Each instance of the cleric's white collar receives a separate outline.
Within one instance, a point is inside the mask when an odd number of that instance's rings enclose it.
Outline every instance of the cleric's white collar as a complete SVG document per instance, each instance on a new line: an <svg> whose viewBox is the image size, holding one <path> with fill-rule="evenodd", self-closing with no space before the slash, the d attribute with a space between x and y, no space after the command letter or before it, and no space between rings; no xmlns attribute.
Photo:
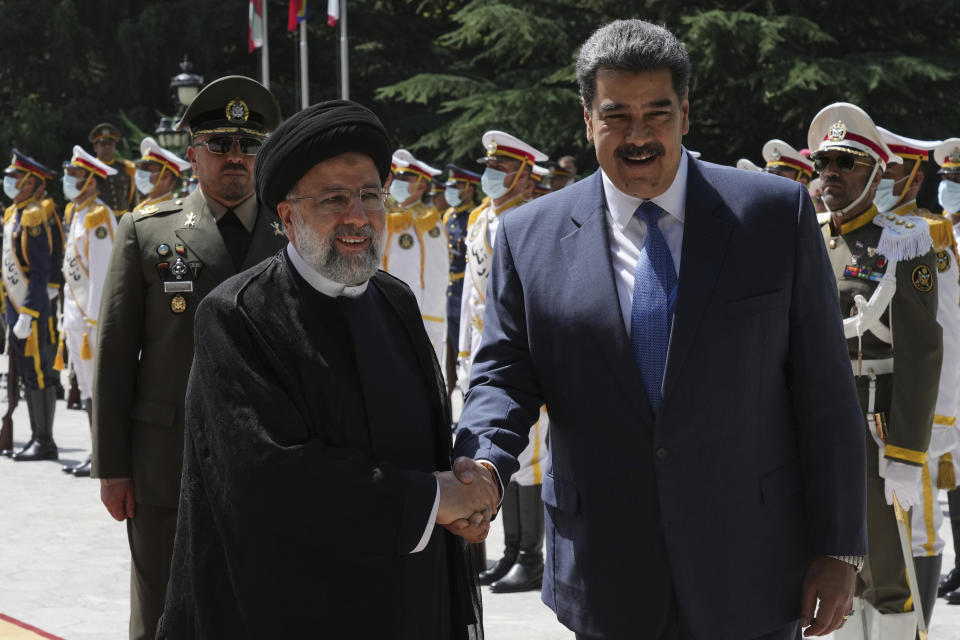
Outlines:
<svg viewBox="0 0 960 640"><path fill-rule="evenodd" d="M369 280L359 285L352 286L330 280L318 272L303 259L292 243L287 243L287 252L294 267L309 285L319 292L327 296L336 298L341 296L349 298L356 298L365 293Z"/></svg>

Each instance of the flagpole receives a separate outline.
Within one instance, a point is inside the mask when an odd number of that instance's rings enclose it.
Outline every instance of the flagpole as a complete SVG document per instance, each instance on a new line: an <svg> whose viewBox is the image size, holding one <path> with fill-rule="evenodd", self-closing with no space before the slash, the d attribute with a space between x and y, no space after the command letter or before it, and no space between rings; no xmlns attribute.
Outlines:
<svg viewBox="0 0 960 640"><path fill-rule="evenodd" d="M341 99L349 100L349 76L348 53L347 22L347 0L339 0L340 4L340 57Z"/></svg>
<svg viewBox="0 0 960 640"><path fill-rule="evenodd" d="M265 0L262 4L263 44L261 48L261 68L262 84L269 90L270 86L269 69L268 26L267 9L269 2Z"/></svg>
<svg viewBox="0 0 960 640"><path fill-rule="evenodd" d="M307 20L301 20L300 25L300 66L301 88L301 109L306 109L309 105L308 88L309 90L308 75L307 37Z"/></svg>

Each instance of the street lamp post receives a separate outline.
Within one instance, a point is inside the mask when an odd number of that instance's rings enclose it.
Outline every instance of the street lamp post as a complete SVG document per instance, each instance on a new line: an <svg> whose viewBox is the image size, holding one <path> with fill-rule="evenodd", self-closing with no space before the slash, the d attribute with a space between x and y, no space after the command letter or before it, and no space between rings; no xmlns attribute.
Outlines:
<svg viewBox="0 0 960 640"><path fill-rule="evenodd" d="M185 155L189 134L185 131L176 131L175 125L198 93L203 83L203 77L192 72L193 65L185 54L183 60L179 65L181 72L172 78L169 83L176 111L174 117L166 116L161 117L155 132L160 145L181 155Z"/></svg>

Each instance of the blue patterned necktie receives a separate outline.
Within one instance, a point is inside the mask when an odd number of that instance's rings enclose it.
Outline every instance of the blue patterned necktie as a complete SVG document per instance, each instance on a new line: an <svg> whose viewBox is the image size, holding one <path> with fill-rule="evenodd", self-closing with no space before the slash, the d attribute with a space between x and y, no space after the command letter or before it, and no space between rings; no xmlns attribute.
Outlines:
<svg viewBox="0 0 960 640"><path fill-rule="evenodd" d="M661 393L677 287L677 275L670 250L658 226L658 221L664 210L650 200L640 205L634 214L646 222L647 235L636 266L631 315L631 340L634 358L640 372L647 396L656 415L659 411L662 398Z"/></svg>

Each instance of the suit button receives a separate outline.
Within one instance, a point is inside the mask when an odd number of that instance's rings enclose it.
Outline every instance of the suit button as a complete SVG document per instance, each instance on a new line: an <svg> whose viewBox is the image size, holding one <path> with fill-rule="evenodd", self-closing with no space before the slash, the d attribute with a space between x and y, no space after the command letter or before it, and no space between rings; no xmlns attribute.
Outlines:
<svg viewBox="0 0 960 640"><path fill-rule="evenodd" d="M655 453L657 458L661 459L665 459L668 455L668 450L665 448L661 447L657 449Z"/></svg>

